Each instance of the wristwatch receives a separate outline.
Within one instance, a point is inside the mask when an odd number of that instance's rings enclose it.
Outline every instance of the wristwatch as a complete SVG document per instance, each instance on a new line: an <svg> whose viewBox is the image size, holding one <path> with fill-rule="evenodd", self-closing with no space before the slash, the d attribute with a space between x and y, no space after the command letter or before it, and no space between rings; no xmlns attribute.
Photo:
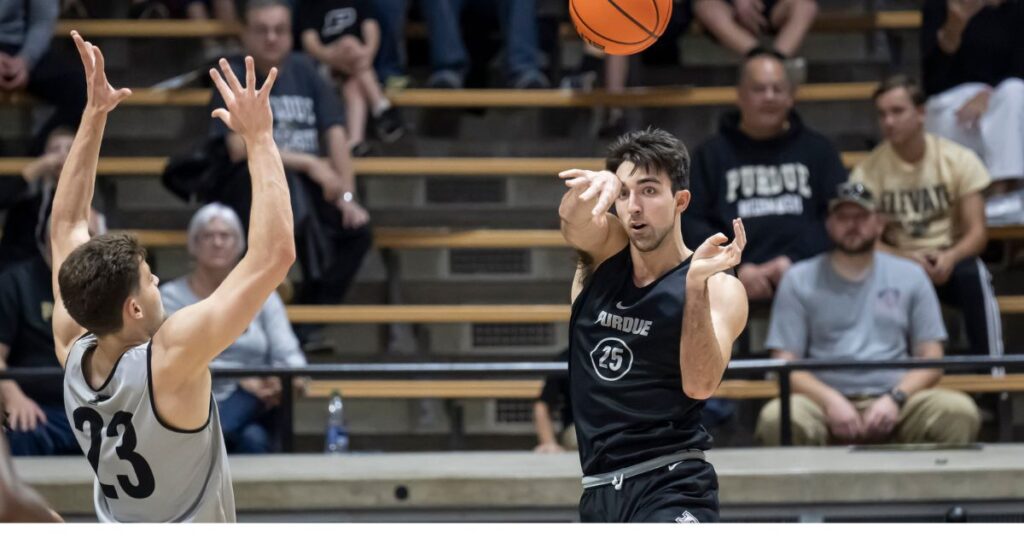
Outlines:
<svg viewBox="0 0 1024 538"><path fill-rule="evenodd" d="M898 388L895 387L886 393L897 405L898 407L902 409L908 397L906 393Z"/></svg>
<svg viewBox="0 0 1024 538"><path fill-rule="evenodd" d="M354 193L351 191L345 191L339 198L339 200L347 203L352 202L355 198Z"/></svg>

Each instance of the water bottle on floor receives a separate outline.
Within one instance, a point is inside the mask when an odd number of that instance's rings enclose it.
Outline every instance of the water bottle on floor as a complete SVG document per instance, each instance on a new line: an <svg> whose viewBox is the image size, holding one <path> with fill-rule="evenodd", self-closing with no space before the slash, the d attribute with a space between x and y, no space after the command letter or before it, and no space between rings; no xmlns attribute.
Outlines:
<svg viewBox="0 0 1024 538"><path fill-rule="evenodd" d="M343 402L339 391L334 391L329 402L328 411L329 411L325 438L326 442L325 453L344 453L349 451L349 437L344 418L343 407Z"/></svg>

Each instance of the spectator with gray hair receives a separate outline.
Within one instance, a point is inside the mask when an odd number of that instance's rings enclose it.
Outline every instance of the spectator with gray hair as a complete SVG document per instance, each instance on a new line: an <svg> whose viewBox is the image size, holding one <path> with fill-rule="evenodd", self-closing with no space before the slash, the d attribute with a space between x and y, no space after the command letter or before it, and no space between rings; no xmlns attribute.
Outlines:
<svg viewBox="0 0 1024 538"><path fill-rule="evenodd" d="M239 261L245 249L245 239L239 217L230 207L217 203L211 203L201 208L192 218L188 230L188 251L195 264L192 272L160 287L167 316L182 308L205 299L219 286ZM245 377L240 379L214 379L213 394L217 402L228 451L236 453L265 453L272 449L269 428L273 409L279 405L282 389L279 377ZM298 367L306 365L306 359L288 321L283 301L277 293L273 293L244 334L215 359L212 364L219 367L250 367L267 366Z"/></svg>

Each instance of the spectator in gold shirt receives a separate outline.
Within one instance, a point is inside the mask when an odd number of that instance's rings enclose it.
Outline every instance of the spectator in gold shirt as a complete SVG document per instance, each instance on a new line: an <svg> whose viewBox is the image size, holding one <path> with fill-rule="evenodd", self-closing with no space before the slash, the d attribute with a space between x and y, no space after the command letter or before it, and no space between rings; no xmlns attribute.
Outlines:
<svg viewBox="0 0 1024 538"><path fill-rule="evenodd" d="M877 195L880 211L889 219L879 247L915 261L926 271L934 285L941 301L960 310L965 320L971 354L1001 355L1003 348L999 312L991 282L991 276L978 256L985 248L987 241L983 191L991 182L988 171L973 151L952 141L925 132L925 96L917 84L906 77L899 76L886 80L873 95L884 140L853 172L851 180L863 183Z"/></svg>

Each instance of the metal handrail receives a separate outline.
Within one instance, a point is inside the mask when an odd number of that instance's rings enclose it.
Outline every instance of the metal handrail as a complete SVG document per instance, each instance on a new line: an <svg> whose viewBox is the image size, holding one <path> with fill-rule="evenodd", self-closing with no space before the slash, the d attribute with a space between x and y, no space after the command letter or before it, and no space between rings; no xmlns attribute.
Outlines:
<svg viewBox="0 0 1024 538"><path fill-rule="evenodd" d="M213 377L268 376L281 377L283 386L290 387L295 377L329 379L427 379L431 378L460 379L485 377L490 378L525 378L567 373L568 362L502 362L470 363L444 362L423 363L407 362L331 364L291 368L271 367L210 367ZM734 359L728 366L724 376L776 373L780 399L780 441L783 446L789 446L792 440L790 396L792 391L790 377L793 371L941 368L945 371L962 371L985 367L989 368L1024 367L1024 355L1008 355L998 357L976 356L950 356L940 359L922 359L914 358L880 361L866 361L853 358L788 360L780 359ZM0 369L0 380L63 376L63 369L54 367ZM292 448L293 392L285 389L282 393L282 423L284 449L289 453Z"/></svg>

